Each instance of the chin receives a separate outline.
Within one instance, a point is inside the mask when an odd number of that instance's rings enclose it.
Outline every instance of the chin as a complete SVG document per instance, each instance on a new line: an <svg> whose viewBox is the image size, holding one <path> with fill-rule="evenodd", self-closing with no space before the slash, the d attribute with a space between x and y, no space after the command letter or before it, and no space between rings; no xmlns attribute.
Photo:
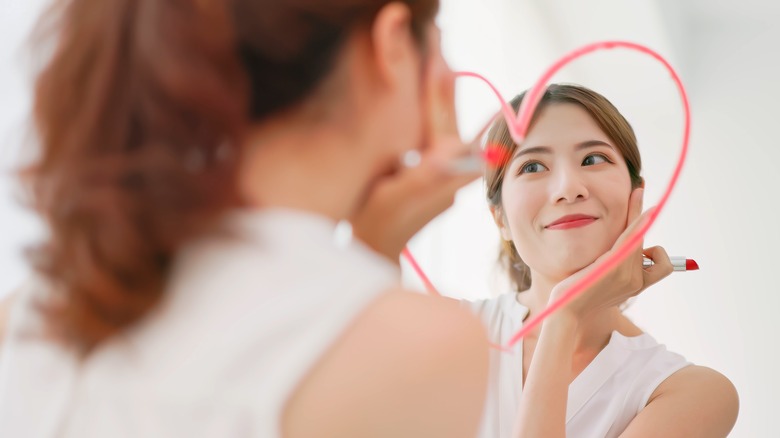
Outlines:
<svg viewBox="0 0 780 438"><path fill-rule="evenodd" d="M556 259L558 266L557 270L561 271L564 278L569 276L581 270L595 262L601 254L591 249L579 249L581 250L569 251L557 258Z"/></svg>
<svg viewBox="0 0 780 438"><path fill-rule="evenodd" d="M589 263L585 262L585 263L572 264L568 264L562 267L560 276L562 279L567 278L572 275L580 271L590 265L593 262Z"/></svg>

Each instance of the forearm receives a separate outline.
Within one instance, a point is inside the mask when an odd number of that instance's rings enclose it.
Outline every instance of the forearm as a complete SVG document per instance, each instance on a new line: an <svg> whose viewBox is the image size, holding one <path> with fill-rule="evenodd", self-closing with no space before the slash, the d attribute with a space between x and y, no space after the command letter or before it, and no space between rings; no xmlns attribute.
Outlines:
<svg viewBox="0 0 780 438"><path fill-rule="evenodd" d="M515 430L515 436L524 438L535 437L553 438L558 437L565 437L565 422L567 401L577 323L576 319L568 314L562 313L549 318L543 325L523 389Z"/></svg>

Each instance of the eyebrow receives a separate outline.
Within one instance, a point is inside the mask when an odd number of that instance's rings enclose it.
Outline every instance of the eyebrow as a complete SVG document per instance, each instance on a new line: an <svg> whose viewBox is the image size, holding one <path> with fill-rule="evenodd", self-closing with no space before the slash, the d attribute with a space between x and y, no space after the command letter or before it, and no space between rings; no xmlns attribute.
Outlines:
<svg viewBox="0 0 780 438"><path fill-rule="evenodd" d="M535 153L548 154L552 154L553 152L552 148L548 146L535 146L518 150L514 156L511 161L513 161L518 158L524 155ZM601 146L606 146L614 150L614 147L610 144L600 140L589 140L582 142L575 145L575 150L579 151L585 149Z"/></svg>

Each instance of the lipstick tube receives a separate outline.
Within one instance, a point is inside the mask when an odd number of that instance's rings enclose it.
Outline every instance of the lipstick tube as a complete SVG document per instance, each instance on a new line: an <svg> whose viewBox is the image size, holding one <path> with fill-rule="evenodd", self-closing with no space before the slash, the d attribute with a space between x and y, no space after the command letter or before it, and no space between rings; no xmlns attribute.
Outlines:
<svg viewBox="0 0 780 438"><path fill-rule="evenodd" d="M690 271L700 269L696 261L692 259L689 259L683 256L671 256L670 260L672 263L675 272ZM643 268L648 268L654 265L652 260L646 257L643 257Z"/></svg>

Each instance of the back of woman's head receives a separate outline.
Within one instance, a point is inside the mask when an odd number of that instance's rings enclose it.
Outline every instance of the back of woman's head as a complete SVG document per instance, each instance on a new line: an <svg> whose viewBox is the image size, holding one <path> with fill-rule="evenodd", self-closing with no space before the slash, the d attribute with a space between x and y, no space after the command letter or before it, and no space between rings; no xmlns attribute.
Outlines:
<svg viewBox="0 0 780 438"><path fill-rule="evenodd" d="M47 240L31 252L34 268L50 283L54 296L40 304L54 334L84 352L135 322L161 299L172 258L182 245L208 228L227 210L241 203L235 177L241 156L241 140L247 126L304 101L329 74L347 37L368 26L388 0L102 0L63 0L54 4L39 28L53 51L35 83L34 120L41 148L36 162L22 173L32 195L32 202L51 228ZM420 41L439 4L436 0L403 0L411 12L411 31Z"/></svg>
<svg viewBox="0 0 780 438"><path fill-rule="evenodd" d="M602 95L582 86L563 84L550 84L545 92L530 122L531 129L543 108L553 104L574 104L585 110L615 145L626 163L633 188L639 187L643 181L641 175L641 159L635 134L629 123L612 104ZM511 282L517 291L527 290L531 284L530 270L520 257L513 242L502 240L499 255L499 262L509 274ZM502 204L502 189L504 176L511 160L506 160L495 167L489 168L485 175L486 197L491 207L500 209ZM487 135L487 144L502 148L506 157L512 157L519 146L512 139L505 120L501 117L491 127ZM518 110L526 93L522 93L509 102L514 110Z"/></svg>

